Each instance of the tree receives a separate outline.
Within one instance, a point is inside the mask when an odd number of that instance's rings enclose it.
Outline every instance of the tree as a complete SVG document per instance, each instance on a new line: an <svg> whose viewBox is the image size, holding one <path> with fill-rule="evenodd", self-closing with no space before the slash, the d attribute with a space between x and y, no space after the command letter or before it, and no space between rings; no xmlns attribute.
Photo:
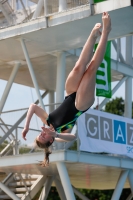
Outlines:
<svg viewBox="0 0 133 200"><path fill-rule="evenodd" d="M106 104L105 109L104 111L110 113L122 116L124 116L124 107L125 107L123 98L121 98L115 97L117 98L113 99ZM133 101L132 103L132 119L133 117Z"/></svg>

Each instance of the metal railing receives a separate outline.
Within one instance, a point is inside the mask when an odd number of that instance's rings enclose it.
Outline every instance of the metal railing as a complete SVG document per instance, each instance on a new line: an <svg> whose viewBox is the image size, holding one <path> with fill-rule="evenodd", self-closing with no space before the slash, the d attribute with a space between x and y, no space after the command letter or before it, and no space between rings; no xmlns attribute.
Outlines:
<svg viewBox="0 0 133 200"><path fill-rule="evenodd" d="M47 3L45 5L48 7L44 9L47 10L46 15L49 15L55 13L62 12L63 10L67 10L75 8L82 6L87 5L89 4L89 0L69 0L63 1L66 3L64 4L59 4L59 0L50 0L45 2Z"/></svg>

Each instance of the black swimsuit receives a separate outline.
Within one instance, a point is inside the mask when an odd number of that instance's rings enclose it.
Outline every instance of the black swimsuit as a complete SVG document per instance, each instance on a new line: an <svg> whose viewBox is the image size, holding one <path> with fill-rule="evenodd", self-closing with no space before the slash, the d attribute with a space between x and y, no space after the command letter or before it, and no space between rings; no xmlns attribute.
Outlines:
<svg viewBox="0 0 133 200"><path fill-rule="evenodd" d="M86 111L80 111L76 109L75 104L76 92L75 92L70 95L66 97L65 98L62 104L55 110L51 113L49 115L47 121L48 125L52 124L52 125L56 131L60 133L65 130L73 127L74 126L77 119L80 115Z"/></svg>

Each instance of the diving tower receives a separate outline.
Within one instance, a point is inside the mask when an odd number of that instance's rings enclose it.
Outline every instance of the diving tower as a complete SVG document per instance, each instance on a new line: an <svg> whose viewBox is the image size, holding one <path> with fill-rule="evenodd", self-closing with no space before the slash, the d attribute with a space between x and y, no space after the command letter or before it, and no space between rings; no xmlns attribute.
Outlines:
<svg viewBox="0 0 133 200"><path fill-rule="evenodd" d="M66 0L32 0L18 1L14 0L4 1L0 2L0 79L7 80L7 84L2 96L0 104L0 111L1 113L8 97L12 84L16 83L35 88L38 99L35 103L40 105L45 109L42 99L49 94L49 105L50 103L49 113L53 108L53 103L57 104L62 102L64 97L64 84L67 76L77 60L81 52L83 46L95 23L101 22L101 15L103 11L108 11L112 20L112 30L109 36L116 55L111 61L112 81L118 81L118 83L112 91L114 94L125 81L125 117L131 118L132 94L133 60L133 41L132 37L133 33L133 9L131 0L109 0L97 3L92 0L88 1L84 0L80 1ZM42 186L43 189L39 199L47 199L48 193L52 184L56 187L62 200L75 200L74 193L84 200L90 199L81 194L77 188L100 189L115 189L111 200L118 200L123 188L131 188L131 193L127 200L130 200L133 196L133 162L131 158L108 154L99 154L83 152L78 149L74 152L67 149L73 144L69 143L55 147L50 158L50 164L49 168L43 168L38 165L38 161L43 160L43 152L34 152L27 154L19 155L17 139L13 132L25 118L26 114L25 112L17 122L8 129L0 139L0 145L9 137L13 138L10 142L13 147L13 155L4 156L4 149L1 154L0 163L0 172L4 172L8 175L0 184L0 198L3 199L12 199L16 200L21 199L32 199ZM107 103L109 99L105 99L99 106L99 110ZM125 51L123 51L121 43L123 38L125 38ZM41 96L40 90L46 91ZM54 92L56 92L56 100L54 100ZM23 186L20 190L16 187Z"/></svg>

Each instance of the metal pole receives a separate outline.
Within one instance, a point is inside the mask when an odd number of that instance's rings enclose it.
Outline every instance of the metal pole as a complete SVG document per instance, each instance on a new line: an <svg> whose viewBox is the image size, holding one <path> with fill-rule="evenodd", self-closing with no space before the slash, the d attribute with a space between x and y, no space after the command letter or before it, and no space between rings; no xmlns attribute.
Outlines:
<svg viewBox="0 0 133 200"><path fill-rule="evenodd" d="M125 61L121 52L119 50L119 57L121 62L124 63L125 63ZM117 53L117 44L115 40L113 40L112 43Z"/></svg>
<svg viewBox="0 0 133 200"><path fill-rule="evenodd" d="M133 198L132 192L127 198L126 200L132 200L132 196Z"/></svg>
<svg viewBox="0 0 133 200"><path fill-rule="evenodd" d="M0 9L8 22L10 25L12 24L11 19L6 11L3 6L1 2L0 3Z"/></svg>
<svg viewBox="0 0 133 200"><path fill-rule="evenodd" d="M51 187L53 181L53 177L51 176L49 176L46 180L46 181L44 185L43 189L39 198L39 200L46 200Z"/></svg>
<svg viewBox="0 0 133 200"><path fill-rule="evenodd" d="M65 82L65 69L66 63L65 54L64 52L60 52L59 54L58 52L57 59L57 72L56 87L56 103L60 103L64 100L64 96Z"/></svg>
<svg viewBox="0 0 133 200"><path fill-rule="evenodd" d="M19 198L10 190L9 189L9 188L2 183L0 181L0 188L10 197L14 200L20 200L20 198Z"/></svg>
<svg viewBox="0 0 133 200"><path fill-rule="evenodd" d="M120 53L121 47L120 38L118 38L117 41L117 61L119 61L120 57Z"/></svg>
<svg viewBox="0 0 133 200"><path fill-rule="evenodd" d="M126 171L121 172L120 176L114 191L112 196L111 200L118 200L119 199L123 188L127 177L129 172L129 170L124 170Z"/></svg>
<svg viewBox="0 0 133 200"><path fill-rule="evenodd" d="M47 0L44 0L44 13L46 17L49 13L48 12Z"/></svg>
<svg viewBox="0 0 133 200"><path fill-rule="evenodd" d="M32 19L34 19L38 17L39 17L40 14L44 4L44 0L39 0L37 4L37 6L35 11L32 17Z"/></svg>
<svg viewBox="0 0 133 200"><path fill-rule="evenodd" d="M132 78L130 77L126 80L125 85L125 109L124 116L127 117L131 118L132 116ZM126 63L130 65L131 67L132 65L132 36L128 36L127 38L126 36Z"/></svg>
<svg viewBox="0 0 133 200"><path fill-rule="evenodd" d="M5 89L0 102L0 113L1 113L5 104L7 98L12 85L14 80L19 68L20 64L21 63L16 63L16 65L14 66L8 81L6 85Z"/></svg>
<svg viewBox="0 0 133 200"><path fill-rule="evenodd" d="M94 0L91 0L87 2L90 2L91 15L94 15L95 14L94 5Z"/></svg>
<svg viewBox="0 0 133 200"><path fill-rule="evenodd" d="M67 200L76 200L75 198L71 184L67 171L65 164L62 162L58 162L56 163L57 167L60 177L64 190Z"/></svg>
<svg viewBox="0 0 133 200"><path fill-rule="evenodd" d="M50 91L49 94L49 113L51 113L55 108L54 101L55 103L54 92L55 91Z"/></svg>
<svg viewBox="0 0 133 200"><path fill-rule="evenodd" d="M16 128L16 145L15 143L16 152L17 156L19 153L19 148L18 141L19 143L18 138L18 128Z"/></svg>
<svg viewBox="0 0 133 200"><path fill-rule="evenodd" d="M45 110L45 107L42 100L38 85L35 75L32 65L30 60L26 46L24 42L24 39L21 38L20 40L22 47L25 57L25 58L27 62L28 67L30 72L33 83L38 97L41 107Z"/></svg>
<svg viewBox="0 0 133 200"><path fill-rule="evenodd" d="M54 181L57 189L60 197L61 199L62 200L66 200L66 196L65 195L64 190L60 181L55 178Z"/></svg>
<svg viewBox="0 0 133 200"><path fill-rule="evenodd" d="M60 12L67 9L67 4L66 0L59 0L59 12Z"/></svg>
<svg viewBox="0 0 133 200"><path fill-rule="evenodd" d="M15 13L16 9L16 0L12 0L12 4L11 5L13 6L11 6Z"/></svg>
<svg viewBox="0 0 133 200"><path fill-rule="evenodd" d="M84 200L90 200L85 196L79 191L74 187L73 188L74 193L81 199Z"/></svg>
<svg viewBox="0 0 133 200"><path fill-rule="evenodd" d="M56 103L61 103L64 99L65 82L65 73L66 61L66 57L65 52L60 52L59 54L58 52L57 59L57 74L56 78L57 76L56 81ZM63 149L64 147L64 142L60 143L62 142L58 143L56 146L59 148L57 149ZM56 109L58 106L57 104Z"/></svg>

